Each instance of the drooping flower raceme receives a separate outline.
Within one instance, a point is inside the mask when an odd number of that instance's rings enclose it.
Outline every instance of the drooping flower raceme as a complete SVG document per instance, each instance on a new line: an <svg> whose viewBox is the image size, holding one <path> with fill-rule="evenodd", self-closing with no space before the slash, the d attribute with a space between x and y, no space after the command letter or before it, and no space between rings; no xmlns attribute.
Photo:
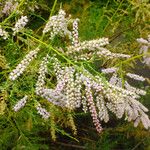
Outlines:
<svg viewBox="0 0 150 150"><path fill-rule="evenodd" d="M145 78L141 76L135 74L129 73L125 74L129 77L135 79L133 80L145 81Z"/></svg>
<svg viewBox="0 0 150 150"><path fill-rule="evenodd" d="M38 80L36 84L36 93L37 95L41 95L43 91L42 91L44 87L45 83L44 78L45 80L45 75L47 72L47 65L49 56L47 54L47 56L43 58L43 60L40 65L39 72Z"/></svg>
<svg viewBox="0 0 150 150"><path fill-rule="evenodd" d="M13 108L13 110L17 112L19 110L24 107L27 101L28 97L27 95L25 96L19 101L17 103Z"/></svg>
<svg viewBox="0 0 150 150"><path fill-rule="evenodd" d="M48 119L50 117L50 113L48 112L47 111L44 107L43 109L39 103L36 107L37 111L37 113L41 115L43 119Z"/></svg>
<svg viewBox="0 0 150 150"><path fill-rule="evenodd" d="M86 94L86 100L88 104L89 108L90 113L91 111L91 117L92 115L93 122L95 126L97 131L100 133L102 130L102 128L100 122L98 118L98 116L94 102L93 96L90 83L87 79L87 81L84 81L84 82L86 86L85 90Z"/></svg>
<svg viewBox="0 0 150 150"><path fill-rule="evenodd" d="M108 74L109 73L113 73L117 71L118 69L119 68L111 67L113 68L102 69L101 71L104 73Z"/></svg>
<svg viewBox="0 0 150 150"><path fill-rule="evenodd" d="M73 26L72 37L72 45L77 48L79 45L80 47L79 40L79 36L78 29L78 25L79 19L75 19L73 22Z"/></svg>
<svg viewBox="0 0 150 150"><path fill-rule="evenodd" d="M110 84L120 87L123 87L124 84L124 88L128 90L129 91L133 92L139 95L146 95L146 91L145 91L141 89L136 88L132 86L127 82L129 81L125 81L125 82L120 78L118 76L116 71L115 74L114 72L109 81ZM133 79L134 80L143 81L141 82L145 81L145 78L136 74L127 73L126 76L127 76ZM108 68L108 70L110 69L112 68ZM105 70L107 70L106 68ZM107 73L106 71L105 73ZM110 73L109 71L108 73Z"/></svg>
<svg viewBox="0 0 150 150"><path fill-rule="evenodd" d="M20 76L25 70L32 60L36 57L39 50L39 48L38 48L34 50L29 52L25 57L17 66L10 74L9 77L10 80L16 80L16 78Z"/></svg>
<svg viewBox="0 0 150 150"><path fill-rule="evenodd" d="M126 81L125 82L125 88L130 91L137 93L139 95L146 95L146 91L145 91L141 89L136 88L132 86Z"/></svg>

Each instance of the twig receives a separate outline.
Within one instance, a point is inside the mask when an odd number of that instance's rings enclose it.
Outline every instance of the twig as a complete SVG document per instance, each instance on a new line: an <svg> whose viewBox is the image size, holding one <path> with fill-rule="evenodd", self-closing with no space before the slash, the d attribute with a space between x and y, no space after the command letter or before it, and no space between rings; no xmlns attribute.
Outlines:
<svg viewBox="0 0 150 150"><path fill-rule="evenodd" d="M82 149L86 149L86 147L85 146L81 146L77 145L64 143L60 142L55 142L55 144L58 144L64 146L75 148Z"/></svg>
<svg viewBox="0 0 150 150"><path fill-rule="evenodd" d="M146 138L142 139L136 146L135 144L135 148L134 146L131 150L135 150L145 139Z"/></svg>

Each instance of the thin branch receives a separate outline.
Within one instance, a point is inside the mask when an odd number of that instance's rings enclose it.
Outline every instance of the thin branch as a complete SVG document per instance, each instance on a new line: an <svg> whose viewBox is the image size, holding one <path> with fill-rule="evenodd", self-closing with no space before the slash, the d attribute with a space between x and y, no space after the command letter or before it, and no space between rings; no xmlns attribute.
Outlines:
<svg viewBox="0 0 150 150"><path fill-rule="evenodd" d="M60 142L55 142L55 144L58 144L63 146L75 148L82 149L86 149L86 147L84 146L77 145L64 143Z"/></svg>

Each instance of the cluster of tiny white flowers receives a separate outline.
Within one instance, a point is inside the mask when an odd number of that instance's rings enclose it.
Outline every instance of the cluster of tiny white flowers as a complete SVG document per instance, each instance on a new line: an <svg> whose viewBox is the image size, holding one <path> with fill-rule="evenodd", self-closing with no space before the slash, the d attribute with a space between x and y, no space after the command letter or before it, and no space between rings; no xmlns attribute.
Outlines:
<svg viewBox="0 0 150 150"><path fill-rule="evenodd" d="M5 41L7 39L9 35L8 32L7 32L3 29L2 29L0 25L0 35Z"/></svg>
<svg viewBox="0 0 150 150"><path fill-rule="evenodd" d="M16 23L14 28L13 29L14 33L13 31L13 35L14 35L23 29L28 22L28 20L27 16L21 16L20 20L19 18L18 21Z"/></svg>
<svg viewBox="0 0 150 150"><path fill-rule="evenodd" d="M36 84L36 94L38 95L42 94L42 91L44 87L45 83L44 78L45 80L45 76L48 71L47 69L47 65L49 57L49 55L47 55L47 56L43 58L43 60L40 65L39 72L38 80Z"/></svg>
<svg viewBox="0 0 150 150"><path fill-rule="evenodd" d="M88 60L92 58L95 55L100 57L103 56L108 59L117 58L130 58L130 55L115 53L111 53L108 49L101 47L104 46L105 46L109 44L109 42L108 38L101 38L88 41L79 42L78 27L78 20L80 19L74 19L73 22L73 30L71 33L68 29L68 26L71 21L72 20L69 18L65 18L66 13L65 12L64 10L60 9L58 15L52 16L48 21L43 31L44 34L50 31L50 38L53 39L55 35L59 35L63 37L65 36L69 36L69 37L72 41L72 45L66 47L67 49L66 54L75 59L76 60ZM64 53L64 50L60 50L63 51ZM68 20L70 19L70 21Z"/></svg>
<svg viewBox="0 0 150 150"><path fill-rule="evenodd" d="M127 90L137 94L140 95L146 95L146 91L136 88L132 86L126 81L125 80L124 86ZM109 83L116 86L121 87L123 86L122 79L118 77L117 78L117 74L115 72L110 79L109 82ZM144 79L146 79L140 76L134 74L134 78L132 77L134 80L136 75L136 79L137 77L139 81L139 76L141 79L142 78L142 80L143 82L143 78ZM132 76L133 74L130 75L130 72L129 75ZM140 82L141 80L140 78ZM128 76L128 73L127 74Z"/></svg>
<svg viewBox="0 0 150 150"><path fill-rule="evenodd" d="M143 125L145 129L149 129L150 125L150 121L148 117L145 113L141 112L142 116L141 114L141 117L139 117L142 122ZM135 122L134 125L135 127ZM136 124L138 124L137 122ZM138 119L138 118L137 117L137 119Z"/></svg>
<svg viewBox="0 0 150 150"><path fill-rule="evenodd" d="M112 53L112 58L130 58L131 56L126 54L114 53Z"/></svg>
<svg viewBox="0 0 150 150"><path fill-rule="evenodd" d="M117 71L118 69L119 68L112 67L111 68L103 69L101 71L106 74L113 73Z"/></svg>
<svg viewBox="0 0 150 150"><path fill-rule="evenodd" d="M134 92L140 95L146 95L146 91L136 88L132 86L126 81L125 82L125 88L130 91Z"/></svg>
<svg viewBox="0 0 150 150"><path fill-rule="evenodd" d="M74 93L75 97L76 101L75 99L75 105L78 109L81 105L82 95L81 91L82 87L82 82L80 74L76 72L75 77L76 78L75 81L75 87L74 91L75 95Z"/></svg>
<svg viewBox="0 0 150 150"><path fill-rule="evenodd" d="M125 112L127 115L127 120L129 121L133 120L137 126L140 121L142 122L144 127L147 129L150 127L150 121L148 117L144 112L147 112L148 110L148 109L144 107L141 103L136 100L135 98L139 98L139 95L144 95L147 93L143 90L132 87L128 84L128 88L126 85L127 85L125 81L125 86L127 90L123 89L124 88L113 86L115 85L110 84L108 85L112 88L110 89L109 90L109 94L104 96L106 97L110 99L106 104L106 107L111 111L116 114L117 118L121 118ZM113 89L120 92L119 93L114 95L112 90L112 92L110 91ZM137 123L137 118L141 118L140 119ZM127 99L129 100L125 100L125 96ZM108 88L105 92L107 93ZM119 79L117 78L117 76L115 80ZM122 96L120 95L122 92ZM108 118L107 116L106 114L106 118ZM106 109L105 110L106 112Z"/></svg>
<svg viewBox="0 0 150 150"><path fill-rule="evenodd" d="M56 94L55 89L52 89L44 88L41 95L40 96L46 99L50 102L54 104L55 105L63 107L67 107L66 104L67 103L66 100L65 94L64 96L62 93L57 93Z"/></svg>
<svg viewBox="0 0 150 150"><path fill-rule="evenodd" d="M66 68L66 72L68 73L67 76L66 93L66 103L67 101L66 105L69 109L70 106L71 109L75 107L75 105L76 99L74 94L75 84L74 79L73 81L74 75L74 71L76 71L72 68L68 68L70 67Z"/></svg>
<svg viewBox="0 0 150 150"><path fill-rule="evenodd" d="M73 26L72 37L72 46L73 44L75 48L76 47L81 46L79 45L79 41L78 28L78 23L79 19L75 19L73 22Z"/></svg>
<svg viewBox="0 0 150 150"><path fill-rule="evenodd" d="M89 112L88 111L88 106L85 95L82 95L81 99L82 109L84 112L85 113Z"/></svg>
<svg viewBox="0 0 150 150"><path fill-rule="evenodd" d="M44 29L43 28L43 32L44 34L50 31L51 31L50 36L51 40L52 39L56 36L54 35L59 35L63 37L64 36L69 36L70 40L72 36L71 37L71 33L68 29L68 26L69 18L65 18L65 16L66 14L64 10L60 9L58 13L58 15L50 17L50 18L47 23Z"/></svg>
<svg viewBox="0 0 150 150"><path fill-rule="evenodd" d="M59 61L55 59L54 60L54 68L57 79L57 84L55 89L49 89L45 87L44 83L45 75L48 72L44 70L46 70L48 61L45 58L41 64L39 74L38 81L36 85L36 94L40 95L40 96L45 98L49 101L56 105L64 107L69 107L67 108L73 109L76 107L80 107L81 103L81 95L80 90L81 86L80 82L80 78L77 74L75 82L74 80L74 69L71 67L61 68L57 62Z"/></svg>
<svg viewBox="0 0 150 150"><path fill-rule="evenodd" d="M145 78L136 74L128 73L125 75L135 80L141 81L145 81Z"/></svg>
<svg viewBox="0 0 150 150"><path fill-rule="evenodd" d="M101 57L105 57L106 59L121 58L130 58L131 56L129 55L117 53L113 53L108 50L108 49L101 47L106 45L110 42L108 42L108 38L100 38L102 39L87 41L77 44L79 45L76 48L73 44L73 46L69 46L67 47L67 51L66 53L71 57L75 58L77 60L88 60L92 58L92 56L97 55L95 56ZM87 50L88 52L88 53L86 52ZM82 54L83 53L85 54Z"/></svg>
<svg viewBox="0 0 150 150"><path fill-rule="evenodd" d="M21 108L25 106L26 102L27 102L28 96L24 96L21 100L17 102L17 103L13 108L14 111L16 112L21 109Z"/></svg>
<svg viewBox="0 0 150 150"><path fill-rule="evenodd" d="M80 54L74 55L70 55L70 57L73 57L75 61L82 60L90 60L94 55L94 53L90 52L88 53L82 54L78 55Z"/></svg>
<svg viewBox="0 0 150 150"><path fill-rule="evenodd" d="M69 109L74 109L80 107L81 103L81 90L80 92L81 88L81 82L82 82L80 77L78 73L76 73L74 68L70 67L66 67L65 70L66 74L65 76L66 84L64 88L64 92L63 90L64 95L66 95L66 107L71 108Z"/></svg>
<svg viewBox="0 0 150 150"><path fill-rule="evenodd" d="M111 111L116 114L117 118L121 118L125 112L126 116L127 114L126 119L129 121L136 121L136 119L140 116L142 122L143 124L142 118L143 120L143 113L145 117L145 115L146 115L148 119L145 120L147 123L148 121L147 126L150 127L149 120L148 116L144 113L148 111L147 108L146 108L132 96L129 96L129 94L130 94L132 94L128 91L125 92L128 93L128 95L123 94L121 97L120 96L119 92L117 96L114 95L116 100L118 100L118 102L116 101L118 103L114 103L110 102L106 104L108 105L106 105L110 110ZM125 96L124 99L122 96ZM146 126L143 123L144 127Z"/></svg>
<svg viewBox="0 0 150 150"><path fill-rule="evenodd" d="M126 111L127 113L126 106L130 103L130 99L136 98L137 96L136 94L130 91L128 91L120 87L115 86L108 83L107 83L106 87L102 82L102 78L101 80L98 76L97 78L99 82L98 83L94 81L93 81L89 78L87 79L87 77L83 76L83 84L85 79L86 80L90 83L92 87L95 92L94 91L96 98L96 105L98 109L99 112L98 112L100 119L105 121L106 123L109 119L108 113L107 109L108 109L114 113L117 117L117 118L121 118ZM99 99L102 100L102 98L104 95L104 99L107 99L106 105L104 101L99 102ZM129 101L126 101L126 97L127 99L128 97ZM133 118L130 121L135 119ZM139 105L141 105L140 102ZM136 108L137 107L133 108L136 109ZM98 98L99 96L100 98ZM103 109L103 113L102 111ZM132 111L132 108L131 109Z"/></svg>
<svg viewBox="0 0 150 150"><path fill-rule="evenodd" d="M138 42L142 44L149 44L150 40L149 42L149 37L148 40L146 40L142 38L138 38L137 41Z"/></svg>
<svg viewBox="0 0 150 150"><path fill-rule="evenodd" d="M112 53L108 50L105 48L101 48L103 47L99 48L98 47L99 51L91 52L82 54L78 55L80 54L76 55L70 55L70 57L72 57L76 60L90 60L93 56L100 57L105 57L105 59L121 58L130 58L130 55L121 54L117 53Z"/></svg>
<svg viewBox="0 0 150 150"><path fill-rule="evenodd" d="M60 81L57 85L56 88L57 89L49 89L45 87L45 81L44 81L47 71L47 67L49 56L47 55L48 56L44 57L42 62L40 66L38 80L36 84L36 94L46 99L50 102L56 105L64 107L65 103L66 105L64 98L65 98L63 94L61 92L62 89L63 90L64 83ZM61 88L61 91L60 89L58 88Z"/></svg>
<svg viewBox="0 0 150 150"><path fill-rule="evenodd" d="M107 109L105 105L104 97L101 95L97 95L96 98L96 106L98 110L98 115L100 119L100 120L104 120L104 122L108 122L109 120L108 110Z"/></svg>
<svg viewBox="0 0 150 150"><path fill-rule="evenodd" d="M144 113L149 111L148 110L148 109L142 105L142 104L137 101L136 102L133 98L131 101L131 104L126 107L126 109L128 112L128 116L126 116L126 118L128 121L132 121L130 120L134 119L134 126L136 127L140 122L141 121L145 129L146 129L150 128L150 122L149 117Z"/></svg>
<svg viewBox="0 0 150 150"><path fill-rule="evenodd" d="M41 115L43 119L48 119L50 117L50 113L48 112L47 111L44 107L43 109L39 103L36 107L37 111L37 113Z"/></svg>
<svg viewBox="0 0 150 150"><path fill-rule="evenodd" d="M9 79L12 80L16 80L16 78L20 76L25 70L32 60L36 57L39 50L39 48L38 48L34 50L29 52L25 57L17 66L9 75Z"/></svg>
<svg viewBox="0 0 150 150"><path fill-rule="evenodd" d="M15 2L13 0L9 0L8 2L7 0L2 11L3 14L8 15L15 10L18 5L18 4L17 0L14 4L13 2Z"/></svg>
<svg viewBox="0 0 150 150"><path fill-rule="evenodd" d="M88 81L84 81L84 82L86 85L85 91L86 93L86 99L89 106L89 110L91 113L91 117L92 115L93 122L96 128L97 132L99 132L99 134L102 130L102 128L100 122L98 118L98 116L95 105L93 97L90 83Z"/></svg>
<svg viewBox="0 0 150 150"><path fill-rule="evenodd" d="M96 48L99 50L96 52L96 55L105 57L107 59L120 58L128 58L132 57L129 55L117 53L113 53L108 50L108 49L101 47Z"/></svg>
<svg viewBox="0 0 150 150"><path fill-rule="evenodd" d="M137 99L140 98L140 95L145 95L144 91L139 89L133 88L126 83L124 88L121 78L117 77L117 68L113 68L103 69L102 72L107 73L113 73L113 75L109 82L107 81L104 82L104 78L100 76L94 76L87 70L82 68L82 70L76 69L76 66L67 66L63 67L57 58L53 57L51 59L48 55L44 57L40 65L39 72L38 80L37 80L35 93L39 96L42 97L55 105L72 110L80 107L81 105L84 112L90 111L93 121L97 131L99 132L103 131L99 120L107 122L109 121L109 111L115 114L117 118L122 118L126 113L126 119L129 121L134 121L136 127L141 121L147 130L150 126L150 121L148 117L145 113L149 110L141 104ZM61 36L69 36L72 41L72 46L67 46L67 54L74 57L74 53L83 53L87 51L89 55L89 58L92 57L93 53L100 56L104 56L109 59L121 57L122 58L128 58L131 56L123 54L111 53L108 49L101 47L109 44L108 38L102 38L95 40L79 42L78 35L78 27L77 20L74 20L73 25L73 32L70 32L67 27L68 27L69 18L65 18L65 12L61 9L58 14L58 15L50 17L50 18L43 31L44 34L51 31L51 38L58 34ZM37 54L39 50L35 50L30 52L12 72L9 77L11 80L15 80L19 76L22 74L25 69ZM54 73L56 77L56 83L54 83L55 87L51 88L46 87L45 81L46 75L48 72L48 67L49 60L53 66ZM49 118L50 114L39 104L36 108L37 108L39 114L45 119ZM144 81L144 78L134 74L128 73L125 75L136 80Z"/></svg>
<svg viewBox="0 0 150 150"><path fill-rule="evenodd" d="M137 39L137 43L138 41L141 45L142 43L142 45L139 52L141 55L143 53L144 54L143 59L143 63L147 65L148 66L150 66L150 55L147 54L150 47L150 36L149 34L147 40L142 38Z"/></svg>
<svg viewBox="0 0 150 150"><path fill-rule="evenodd" d="M114 85L108 82L104 84L101 78L96 76L97 80L95 81L91 78L92 76L88 71L84 70L84 74L80 72L80 82L78 83L82 84L78 87L78 92L77 92L79 96L78 103L80 104L79 106L73 101L77 100L75 95L76 85L75 87L76 82L77 82L73 76L73 74L76 75L76 71L71 67L72 68L68 67L63 68L58 64L58 60L56 59L55 58L54 67L59 81L56 86L61 88L61 90L56 89L60 92L56 92L57 97L57 102L56 104L56 99L49 101L56 105L58 105L62 107L67 107L71 109L74 109L78 107L82 104L83 108L83 109L86 113L88 107L90 111L93 118L93 122L95 125L98 132L102 131L101 130L101 126L98 121L97 118L98 116L100 120L104 120L106 122L109 120L108 109L114 113L117 117L118 118L122 118L124 113L127 114L128 121L132 121L131 120L135 121L137 117L141 115L141 111L142 112L146 115L144 112L147 112L147 108L146 108L140 103L136 100L136 99L140 97L139 95L143 95L146 93L142 90L136 88L136 92L133 90L126 88L128 89L123 89L121 79L118 81L119 78L116 77L118 82L114 84ZM49 88L49 92L53 93L52 91L55 91L56 87L54 90ZM96 96L96 105L92 102ZM59 82L63 79L66 80L63 82ZM137 114L133 114L136 110ZM84 90L86 91L82 93L83 89ZM59 97L61 93L62 97ZM50 99L53 99L52 95ZM107 99L107 102L105 102L105 99ZM105 97L102 99L103 95ZM82 88L85 87L84 89Z"/></svg>
<svg viewBox="0 0 150 150"><path fill-rule="evenodd" d="M68 52L67 50L67 52L68 54L76 52L80 52L80 51L88 49L86 50L92 50L93 51L98 48L102 46L104 46L108 44L109 44L108 38L102 38L94 40L80 42L78 47L73 46L75 45L67 47Z"/></svg>
<svg viewBox="0 0 150 150"><path fill-rule="evenodd" d="M140 97L139 95L145 95L144 91L136 89L136 91L130 88L123 89L122 85L117 86L118 79L116 75L117 81L113 84L106 81L104 84L102 77L96 76L93 80L93 75L86 70L84 70L81 72L77 72L75 68L70 66L71 67L62 67L59 62L57 58L51 58L47 55L43 60L40 66L38 80L36 86L36 94L46 99L50 102L61 107L66 107L72 110L81 106L82 105L84 112L90 111L93 119L93 122L98 132L101 132L102 128L99 120L104 120L106 123L109 120L108 109L115 114L118 118L122 118L123 114L127 114L126 119L129 121L135 121L137 125L137 118L140 117L140 120L143 124L145 128L150 128L149 119L145 112L149 111L139 102L136 99ZM50 89L45 86L45 81L47 70L47 65L50 59L52 62L57 81L56 87L54 89ZM39 106L37 110L39 114L40 114L45 118L49 118L49 113L44 109Z"/></svg>

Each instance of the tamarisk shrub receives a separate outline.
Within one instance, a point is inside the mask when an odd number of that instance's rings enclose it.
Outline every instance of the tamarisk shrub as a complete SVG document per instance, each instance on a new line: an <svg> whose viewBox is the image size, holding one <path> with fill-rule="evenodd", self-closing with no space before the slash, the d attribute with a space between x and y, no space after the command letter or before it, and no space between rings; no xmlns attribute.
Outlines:
<svg viewBox="0 0 150 150"><path fill-rule="evenodd" d="M35 92L36 96L43 98L50 103L55 105L61 108L66 108L70 111L73 111L77 108L82 108L85 113L89 111L91 114L92 119L97 131L100 133L102 129L101 121L108 122L110 118L110 111L119 119L125 116L126 120L134 122L134 126L136 126L141 122L147 130L150 126L150 121L146 113L149 110L138 101L141 95L145 95L147 93L143 90L132 87L128 82L126 78L124 83L121 78L118 77L117 73L119 69L116 67L102 69L102 73L98 73L96 76L91 72L83 66L81 66L82 62L90 60L95 56L101 58L105 58L106 60L117 59L127 59L131 57L130 55L118 53L114 53L107 49L107 45L109 44L109 39L105 37L91 40L87 41L80 41L78 30L78 25L79 19L71 19L71 17L66 17L66 14L64 10L60 9L57 15L50 17L43 30L43 36L47 36L51 41L55 40L55 36L60 36L64 40L66 36L71 41L67 43L66 47L57 48L55 45L50 47L49 45L45 44L52 52L49 51L42 59L39 66L38 76L36 76L37 81L35 87ZM29 65L32 60L41 52L41 48L39 45L36 50L31 50L25 57L9 75L9 79L13 81L13 82L19 78L20 78ZM16 23L15 28L13 28L14 34L24 28L28 20L26 16L22 16L20 20ZM36 107L37 113L41 115L45 119L51 117L49 110L47 110L41 106L43 104L38 104ZM130 73L126 73L126 77L132 78L136 80L142 81L146 80L141 76ZM51 82L55 85L50 88L46 82L47 78L47 74L56 78L56 82ZM16 103L15 111L24 106L24 103ZM109 74L113 73L113 74L109 80L105 79L105 74ZM60 57L66 60L60 59ZM0 34L5 37L5 35Z"/></svg>

